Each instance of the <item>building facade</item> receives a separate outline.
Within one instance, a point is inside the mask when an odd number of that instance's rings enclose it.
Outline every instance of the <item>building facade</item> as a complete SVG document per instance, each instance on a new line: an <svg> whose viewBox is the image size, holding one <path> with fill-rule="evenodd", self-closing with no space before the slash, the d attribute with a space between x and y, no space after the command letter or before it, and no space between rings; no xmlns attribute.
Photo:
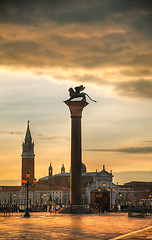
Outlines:
<svg viewBox="0 0 152 240"><path fill-rule="evenodd" d="M91 204L91 193L95 191L109 191L110 197L110 204L112 204L114 202L112 193L113 185L113 178L112 171L110 171L110 173L105 170L105 165L103 165L103 167L102 171L98 172L97 171L93 173L92 172L93 177L93 181L86 186L86 195L87 203Z"/></svg>
<svg viewBox="0 0 152 240"><path fill-rule="evenodd" d="M54 204L59 205L61 204L65 205L69 204L70 198L70 189L68 188L62 187L58 187L54 188L43 186L36 186L34 187L30 187L29 190L29 206L31 209L40 210L46 206L48 206L51 198L52 203L56 203ZM0 206L6 206L10 207L17 205L19 209L21 209L25 210L26 208L26 201L27 193L26 189L23 188L25 187L15 186L1 186L0 189Z"/></svg>

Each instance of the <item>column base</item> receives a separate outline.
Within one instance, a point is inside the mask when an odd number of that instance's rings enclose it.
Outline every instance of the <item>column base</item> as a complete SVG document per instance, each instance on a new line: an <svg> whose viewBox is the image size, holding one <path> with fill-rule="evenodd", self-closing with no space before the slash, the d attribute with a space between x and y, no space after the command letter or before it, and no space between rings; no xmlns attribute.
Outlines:
<svg viewBox="0 0 152 240"><path fill-rule="evenodd" d="M66 207L65 207L61 210L57 213L66 214L90 214L95 213L93 209L84 205L70 205Z"/></svg>
<svg viewBox="0 0 152 240"><path fill-rule="evenodd" d="M31 217L30 216L29 212L25 212L25 213L24 217L29 218L27 217Z"/></svg>

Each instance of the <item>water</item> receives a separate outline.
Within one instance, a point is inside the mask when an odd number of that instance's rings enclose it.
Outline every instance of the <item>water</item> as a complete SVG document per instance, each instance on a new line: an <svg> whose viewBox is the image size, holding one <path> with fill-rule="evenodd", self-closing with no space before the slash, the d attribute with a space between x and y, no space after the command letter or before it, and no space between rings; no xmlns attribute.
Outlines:
<svg viewBox="0 0 152 240"><path fill-rule="evenodd" d="M77 240L81 240L88 239L86 240L100 239L104 240L109 239L137 230L142 229L146 227L151 226L152 221L152 217L142 218L128 218L127 213L107 213L99 215L65 215L45 213L31 213L31 218L24 218L24 213L16 213L12 215L4 215L0 214L0 239L16 239L14 240L20 239L43 240L48 239ZM135 239L130 237L129 239ZM146 238L151 240L152 238ZM147 239L143 238L141 239Z"/></svg>

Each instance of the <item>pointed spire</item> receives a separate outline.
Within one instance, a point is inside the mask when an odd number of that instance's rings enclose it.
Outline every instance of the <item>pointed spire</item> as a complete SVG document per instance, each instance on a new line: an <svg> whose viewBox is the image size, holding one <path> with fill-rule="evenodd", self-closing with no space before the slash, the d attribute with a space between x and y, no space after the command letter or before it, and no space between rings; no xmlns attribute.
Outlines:
<svg viewBox="0 0 152 240"><path fill-rule="evenodd" d="M29 126L29 121L28 121L26 135L25 136L25 140L31 141L32 139Z"/></svg>

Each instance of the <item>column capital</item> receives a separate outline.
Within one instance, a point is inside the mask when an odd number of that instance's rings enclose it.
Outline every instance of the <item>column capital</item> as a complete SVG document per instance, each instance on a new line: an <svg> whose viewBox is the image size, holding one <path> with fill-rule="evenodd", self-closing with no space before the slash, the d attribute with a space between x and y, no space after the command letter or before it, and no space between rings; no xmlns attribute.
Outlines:
<svg viewBox="0 0 152 240"><path fill-rule="evenodd" d="M85 101L71 101L67 100L63 102L69 107L71 113L71 117L75 116L80 117L82 116L82 111L84 107L88 105L89 104Z"/></svg>

